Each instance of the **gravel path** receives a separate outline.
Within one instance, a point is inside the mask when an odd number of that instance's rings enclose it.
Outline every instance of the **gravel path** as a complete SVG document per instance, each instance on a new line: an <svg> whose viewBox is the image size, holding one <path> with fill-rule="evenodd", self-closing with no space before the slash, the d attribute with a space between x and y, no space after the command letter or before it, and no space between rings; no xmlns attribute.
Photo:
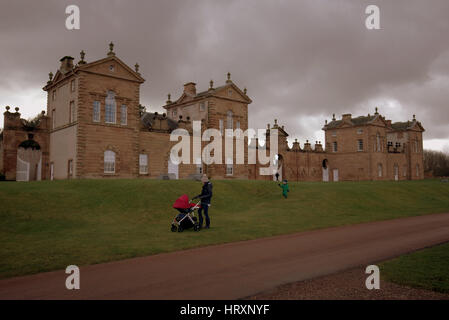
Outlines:
<svg viewBox="0 0 449 320"><path fill-rule="evenodd" d="M368 290L365 286L365 281L367 276L364 272L364 268L359 267L350 270L326 276L284 285L248 298L252 300L326 300L339 300L343 299L350 300L449 300L449 294L444 294L426 290L413 288L399 285L380 279L380 290Z"/></svg>

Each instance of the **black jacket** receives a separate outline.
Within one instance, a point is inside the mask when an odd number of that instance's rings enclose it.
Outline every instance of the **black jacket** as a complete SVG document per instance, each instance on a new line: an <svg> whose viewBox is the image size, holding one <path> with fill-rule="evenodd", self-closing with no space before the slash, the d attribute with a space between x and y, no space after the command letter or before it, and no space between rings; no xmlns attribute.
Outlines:
<svg viewBox="0 0 449 320"><path fill-rule="evenodd" d="M212 184L211 182L207 182L203 184L201 194L195 197L201 199L201 203L208 204L210 204L212 195Z"/></svg>

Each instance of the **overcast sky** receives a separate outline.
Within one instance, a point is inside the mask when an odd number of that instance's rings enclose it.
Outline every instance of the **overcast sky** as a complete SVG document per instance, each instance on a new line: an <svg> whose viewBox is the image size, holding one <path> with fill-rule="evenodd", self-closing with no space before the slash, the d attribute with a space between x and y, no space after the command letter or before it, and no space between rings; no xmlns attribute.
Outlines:
<svg viewBox="0 0 449 320"><path fill-rule="evenodd" d="M424 137L424 148L449 151L449 0L346 1L292 0L285 1L267 0L179 0L175 1L107 0L72 1L54 0L0 0L0 127L3 127L4 106L19 107L24 118L29 118L46 109L46 95L42 88L46 83L49 71L56 72L61 56L72 55L78 62L80 50L85 50L87 62L106 57L110 40L114 42L116 55L131 66L139 62L141 75L147 80L141 87L141 103L152 111L161 111L169 91L175 99L181 94L184 82L193 81L197 83L197 90L205 90L212 78L217 86L223 84L229 71L234 82L242 88L246 87L253 102L249 107L249 125L254 128L264 128L276 118L293 139L298 138L302 145L305 140L325 140L321 129L325 120L330 120L334 112L338 118L349 112L354 116L372 114L377 105L381 114L394 121L408 121L414 113L426 130ZM65 7L71 4L79 5L81 15L81 29L68 31L65 27ZM380 30L368 30L365 26L365 9L370 3L380 7Z"/></svg>

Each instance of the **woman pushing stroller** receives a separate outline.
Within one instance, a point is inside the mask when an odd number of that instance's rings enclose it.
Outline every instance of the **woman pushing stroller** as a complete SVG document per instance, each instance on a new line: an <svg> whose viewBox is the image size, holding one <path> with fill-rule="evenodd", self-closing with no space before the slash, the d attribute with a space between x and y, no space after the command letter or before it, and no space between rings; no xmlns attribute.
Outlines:
<svg viewBox="0 0 449 320"><path fill-rule="evenodd" d="M201 194L196 196L197 197L192 198L192 200L196 199L200 199L201 201L201 207L198 211L199 219L199 228L201 229L203 226L203 218L202 213L204 210L205 219L206 221L205 228L208 229L210 228L210 219L208 213L208 209L210 205L212 196L212 183L211 183L206 175L202 175L201 181L203 184L201 192Z"/></svg>

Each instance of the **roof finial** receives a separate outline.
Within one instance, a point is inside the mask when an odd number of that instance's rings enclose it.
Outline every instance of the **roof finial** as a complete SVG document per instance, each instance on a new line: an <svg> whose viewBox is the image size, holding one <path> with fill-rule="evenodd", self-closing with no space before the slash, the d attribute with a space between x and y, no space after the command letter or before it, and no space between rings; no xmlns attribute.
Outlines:
<svg viewBox="0 0 449 320"><path fill-rule="evenodd" d="M336 120L335 115L335 114L334 112L332 120L335 121Z"/></svg>
<svg viewBox="0 0 449 320"><path fill-rule="evenodd" d="M229 71L227 74L227 79L226 83L231 83L232 82L231 79L231 74Z"/></svg>
<svg viewBox="0 0 449 320"><path fill-rule="evenodd" d="M108 56L115 55L114 51L113 53L114 45L112 41L111 41L109 45L109 49Z"/></svg>
<svg viewBox="0 0 449 320"><path fill-rule="evenodd" d="M328 122L328 121L326 118L325 123L326 126Z"/></svg>
<svg viewBox="0 0 449 320"><path fill-rule="evenodd" d="M416 121L416 116L417 115L413 114L413 120Z"/></svg>
<svg viewBox="0 0 449 320"><path fill-rule="evenodd" d="M247 93L247 88L245 87L243 91L246 96Z"/></svg>
<svg viewBox="0 0 449 320"><path fill-rule="evenodd" d="M47 82L51 82L53 78L53 73L51 72L47 75L49 75L49 81Z"/></svg>
<svg viewBox="0 0 449 320"><path fill-rule="evenodd" d="M85 57L85 53L83 49L80 53L80 56L81 60L77 63L81 65L86 63L84 59Z"/></svg>
<svg viewBox="0 0 449 320"><path fill-rule="evenodd" d="M135 72L138 73L139 73L139 67L140 67L138 63L136 63L135 66Z"/></svg>
<svg viewBox="0 0 449 320"><path fill-rule="evenodd" d="M376 115L380 114L378 112L378 107L375 107L375 115Z"/></svg>
<svg viewBox="0 0 449 320"><path fill-rule="evenodd" d="M169 92L167 96L168 98L166 102L166 104L168 104L172 103L171 99L171 95Z"/></svg>
<svg viewBox="0 0 449 320"><path fill-rule="evenodd" d="M212 90L213 88L213 84L214 84L213 80L210 80L210 84L209 82L210 86L209 89Z"/></svg>

